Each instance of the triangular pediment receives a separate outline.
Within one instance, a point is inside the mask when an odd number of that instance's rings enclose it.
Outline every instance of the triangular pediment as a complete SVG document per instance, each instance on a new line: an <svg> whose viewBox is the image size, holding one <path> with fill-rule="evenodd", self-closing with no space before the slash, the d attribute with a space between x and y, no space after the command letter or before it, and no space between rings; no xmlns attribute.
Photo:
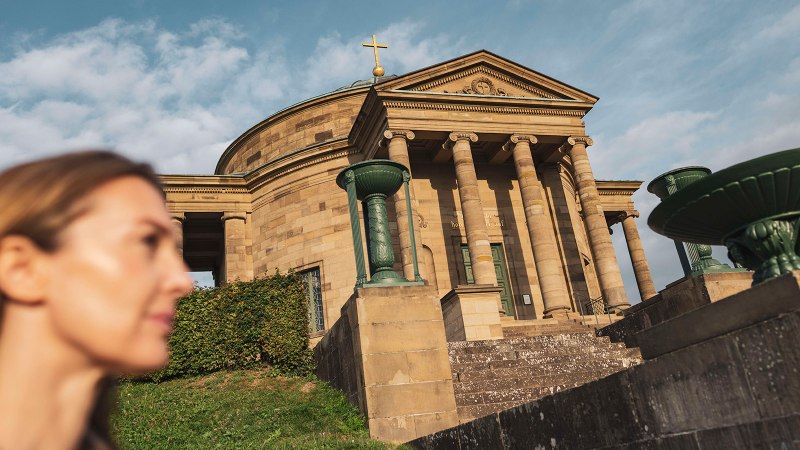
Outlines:
<svg viewBox="0 0 800 450"><path fill-rule="evenodd" d="M452 60L400 76L376 85L376 90L395 90L507 97L522 97L557 100L568 100L595 103L599 98L487 51L482 50Z"/></svg>

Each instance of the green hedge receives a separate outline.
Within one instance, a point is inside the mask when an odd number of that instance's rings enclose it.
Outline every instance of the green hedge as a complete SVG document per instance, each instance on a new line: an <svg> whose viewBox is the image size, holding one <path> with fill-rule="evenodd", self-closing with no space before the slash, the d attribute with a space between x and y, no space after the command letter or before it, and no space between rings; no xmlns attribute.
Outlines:
<svg viewBox="0 0 800 450"><path fill-rule="evenodd" d="M247 282L233 282L221 287L197 289L178 301L174 331L169 339L171 356L169 366L147 377L154 381L181 376L194 375L225 369L243 368L267 364L283 374L306 375L313 372L313 356L308 348L309 332L305 288L299 276L293 273L276 275Z"/></svg>

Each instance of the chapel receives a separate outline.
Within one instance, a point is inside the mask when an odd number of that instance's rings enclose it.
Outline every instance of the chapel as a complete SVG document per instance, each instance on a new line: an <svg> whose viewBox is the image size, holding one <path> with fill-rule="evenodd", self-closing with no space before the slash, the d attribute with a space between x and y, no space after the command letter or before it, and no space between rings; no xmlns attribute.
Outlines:
<svg viewBox="0 0 800 450"><path fill-rule="evenodd" d="M598 100L596 96L490 52L482 50L402 75L384 75L381 67L372 78L356 82L283 109L258 122L231 143L218 160L214 175L162 175L168 207L181 234L183 257L192 271L211 272L217 284L294 270L307 280L312 335L320 338L339 317L342 306L353 293L356 270L347 195L336 183L337 175L349 164L372 159L390 159L410 168L410 200L415 249L412 245L405 194L401 191L387 202L397 272L410 281L423 280L442 299L456 292L487 287L485 293L496 298L498 311L504 321L550 318L566 312L618 311L630 307L619 268L620 258L630 258L642 301L656 294L637 229L638 214L631 198L642 182L595 180L588 155L592 142L583 119ZM621 223L629 255L616 255L611 240L611 228ZM490 338L494 330L485 329L473 338ZM413 249L419 260L416 274L412 262Z"/></svg>

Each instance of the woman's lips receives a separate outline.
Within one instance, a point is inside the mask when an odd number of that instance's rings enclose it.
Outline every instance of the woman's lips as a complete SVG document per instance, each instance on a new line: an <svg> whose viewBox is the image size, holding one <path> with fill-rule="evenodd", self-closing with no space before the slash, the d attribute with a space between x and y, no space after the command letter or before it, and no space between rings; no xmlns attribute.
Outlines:
<svg viewBox="0 0 800 450"><path fill-rule="evenodd" d="M170 333L172 331L174 319L174 313L168 312L163 313L158 313L150 315L149 318L158 325L163 328L166 333Z"/></svg>

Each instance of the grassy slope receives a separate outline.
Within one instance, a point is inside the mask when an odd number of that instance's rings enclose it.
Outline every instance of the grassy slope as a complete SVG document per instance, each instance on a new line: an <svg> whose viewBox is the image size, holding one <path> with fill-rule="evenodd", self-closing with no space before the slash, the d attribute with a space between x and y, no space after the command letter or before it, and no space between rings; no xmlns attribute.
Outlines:
<svg viewBox="0 0 800 450"><path fill-rule="evenodd" d="M363 420L356 409L347 403L342 393L329 387L325 383L298 378L270 377L265 370L241 370L168 381L159 384L147 383L123 383L120 387L119 409L113 420L119 444L124 449L226 448L225 449L388 449L396 447L369 439Z"/></svg>

